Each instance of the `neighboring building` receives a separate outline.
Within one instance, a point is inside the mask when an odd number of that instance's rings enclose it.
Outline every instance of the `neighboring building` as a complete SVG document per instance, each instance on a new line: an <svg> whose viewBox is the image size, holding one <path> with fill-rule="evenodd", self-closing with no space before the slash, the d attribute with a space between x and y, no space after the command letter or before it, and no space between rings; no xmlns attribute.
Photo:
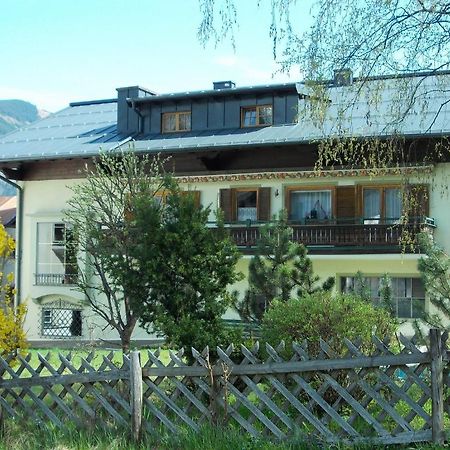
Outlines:
<svg viewBox="0 0 450 450"><path fill-rule="evenodd" d="M15 239L16 235L16 220L17 196L0 196L0 222L5 228L8 234ZM5 263L5 265L2 269L4 274L15 273L15 251L11 256Z"/></svg>
<svg viewBox="0 0 450 450"><path fill-rule="evenodd" d="M201 204L222 207L231 234L244 255L237 267L245 273L261 225L283 208L287 209L294 231L294 239L307 244L317 274L322 277L336 276L338 289L349 289L358 270L367 276L376 298L378 280L386 271L392 275L398 316L407 319L416 317L429 307L417 268L418 254L406 248L403 252L399 244L400 228L398 221L402 213L401 185L405 175L409 177L411 196L418 184L424 196L407 226L412 235L424 228L434 233L439 244L450 250L450 210L447 197L430 184L443 184L450 171L449 161L423 165L424 156L436 138L450 134L449 108L446 104L439 109L439 95L444 96L443 88L426 111L411 111L396 131L404 136L406 145L410 150L401 169L386 167L375 177L366 169L347 169L343 167L317 172L313 169L317 153L317 141L336 134L336 121L328 120L319 127L310 118L298 119L298 111L307 108L312 95L303 84L284 84L238 88L232 82L214 83L214 90L159 95L139 87L119 88L117 99L75 103L48 118L0 138L0 167L4 175L18 182L22 189L22 210L18 217L22 228L21 257L21 299L28 299L29 310L25 325L30 341L35 344L54 339L68 338L84 341L100 338L117 339L115 334L101 331L103 326L89 311L81 294L72 289L75 272L71 255L66 251L62 211L71 194L68 187L82 181L81 170L100 149L110 150L133 141L136 151L171 155L170 164L183 188L198 191ZM345 123L345 134L362 138L386 134L386 108L395 92L395 81L387 78L379 106L368 105L363 91L359 101L341 117L340 130ZM351 87L331 82L326 87L329 94L329 112L334 115ZM136 330L135 339L149 338L142 330ZM432 118L436 115L430 127L424 127L422 120ZM243 292L247 284L245 280L234 286ZM440 83L450 78L447 73L436 78Z"/></svg>
<svg viewBox="0 0 450 450"><path fill-rule="evenodd" d="M0 196L0 221L11 236L15 237L16 220L17 196Z"/></svg>

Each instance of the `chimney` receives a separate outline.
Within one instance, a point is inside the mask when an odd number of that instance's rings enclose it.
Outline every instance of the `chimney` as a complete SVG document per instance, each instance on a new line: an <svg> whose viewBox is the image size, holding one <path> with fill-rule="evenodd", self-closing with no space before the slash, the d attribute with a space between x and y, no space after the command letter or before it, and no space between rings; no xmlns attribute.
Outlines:
<svg viewBox="0 0 450 450"><path fill-rule="evenodd" d="M236 86L234 82L232 81L219 81L217 82L213 82L213 88L214 90L229 89L233 88Z"/></svg>
<svg viewBox="0 0 450 450"><path fill-rule="evenodd" d="M347 68L342 68L344 69L340 69L334 70L334 85L337 86L348 86L352 84L353 82L353 73L351 69Z"/></svg>
<svg viewBox="0 0 450 450"><path fill-rule="evenodd" d="M118 95L117 108L117 129L119 133L123 133L128 135L139 133L140 129L139 127L140 115L132 108L134 107L128 105L127 99L131 98L133 99L146 97L156 95L156 93L144 88L136 86L117 88Z"/></svg>

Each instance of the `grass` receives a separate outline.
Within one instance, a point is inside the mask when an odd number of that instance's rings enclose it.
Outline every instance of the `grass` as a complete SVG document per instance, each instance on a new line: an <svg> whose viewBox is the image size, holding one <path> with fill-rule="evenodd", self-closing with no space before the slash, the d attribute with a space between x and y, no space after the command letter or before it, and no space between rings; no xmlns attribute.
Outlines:
<svg viewBox="0 0 450 450"><path fill-rule="evenodd" d="M350 447L343 445L326 446L309 442L294 440L287 442L276 442L254 439L231 428L215 428L208 426L197 432L182 429L179 434L167 434L150 437L146 436L140 444L135 444L130 441L128 430L116 429L106 431L95 427L83 429L79 429L69 422L63 430L46 426L39 426L25 420L6 420L3 436L0 440L0 450L123 450L232 450L313 450L326 449L343 450L351 448L355 450L408 449L436 450L442 448L433 445L383 446L367 445Z"/></svg>

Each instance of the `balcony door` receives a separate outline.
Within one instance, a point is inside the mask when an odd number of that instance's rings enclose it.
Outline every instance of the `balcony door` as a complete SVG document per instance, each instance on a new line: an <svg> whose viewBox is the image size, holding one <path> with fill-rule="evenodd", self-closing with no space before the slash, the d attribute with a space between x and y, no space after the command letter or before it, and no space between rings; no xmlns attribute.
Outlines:
<svg viewBox="0 0 450 450"><path fill-rule="evenodd" d="M402 193L400 187L363 187L363 216L365 224L375 224L386 223L390 224L398 222L402 214Z"/></svg>
<svg viewBox="0 0 450 450"><path fill-rule="evenodd" d="M242 190L236 192L236 209L237 221L241 222L249 220L255 222L258 216L257 211L257 206L258 194L257 190Z"/></svg>
<svg viewBox="0 0 450 450"><path fill-rule="evenodd" d="M224 215L224 220L229 223L238 222L245 222L250 223L258 221L263 222L271 220L271 187L249 187L247 188L240 188L220 189L219 197L220 205Z"/></svg>

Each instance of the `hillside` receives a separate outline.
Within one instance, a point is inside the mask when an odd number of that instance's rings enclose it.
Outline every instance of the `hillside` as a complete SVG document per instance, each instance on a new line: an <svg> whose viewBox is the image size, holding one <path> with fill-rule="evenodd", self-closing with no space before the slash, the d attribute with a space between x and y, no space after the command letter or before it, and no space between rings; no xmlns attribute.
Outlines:
<svg viewBox="0 0 450 450"><path fill-rule="evenodd" d="M0 135L7 133L27 124L31 123L41 118L48 116L49 113L46 111L38 110L36 106L28 102L21 100L0 100Z"/></svg>
<svg viewBox="0 0 450 450"><path fill-rule="evenodd" d="M36 106L28 102L21 100L0 100L0 136L28 124L45 117L49 115L48 111L38 110ZM15 188L0 180L0 196L8 196L15 195Z"/></svg>

